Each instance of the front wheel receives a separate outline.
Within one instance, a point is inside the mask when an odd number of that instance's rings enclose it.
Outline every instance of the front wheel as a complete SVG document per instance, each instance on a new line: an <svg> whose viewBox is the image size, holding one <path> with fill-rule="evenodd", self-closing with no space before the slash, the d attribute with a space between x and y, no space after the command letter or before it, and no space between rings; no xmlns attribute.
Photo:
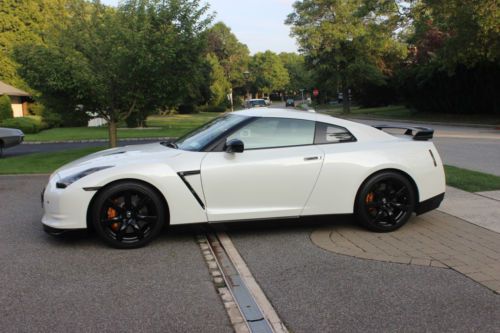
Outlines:
<svg viewBox="0 0 500 333"><path fill-rule="evenodd" d="M92 221L98 235L108 244L116 248L124 249L141 247L147 244L155 238L160 232L165 223L167 214L163 202L158 194L151 188L144 184L136 182L124 182L112 185L98 194L92 208Z"/></svg>
<svg viewBox="0 0 500 333"><path fill-rule="evenodd" d="M356 217L359 222L370 230L381 232L386 232L396 230L407 222L411 216L415 208L416 202L416 197L414 187L407 178L400 174L392 172L382 172L368 179L362 186L356 199L355 212Z"/></svg>

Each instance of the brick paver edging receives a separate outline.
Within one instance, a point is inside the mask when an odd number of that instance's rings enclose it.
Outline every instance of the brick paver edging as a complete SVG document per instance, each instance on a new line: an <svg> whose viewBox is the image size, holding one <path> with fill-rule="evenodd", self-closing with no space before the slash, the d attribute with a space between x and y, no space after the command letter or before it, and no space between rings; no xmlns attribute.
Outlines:
<svg viewBox="0 0 500 333"><path fill-rule="evenodd" d="M403 227L391 233L376 233L365 230L355 225L333 226L316 230L310 235L313 243L326 250L345 255L366 259L405 264L450 268L466 276L500 294L500 234L488 230L439 211L434 211L412 219Z"/></svg>

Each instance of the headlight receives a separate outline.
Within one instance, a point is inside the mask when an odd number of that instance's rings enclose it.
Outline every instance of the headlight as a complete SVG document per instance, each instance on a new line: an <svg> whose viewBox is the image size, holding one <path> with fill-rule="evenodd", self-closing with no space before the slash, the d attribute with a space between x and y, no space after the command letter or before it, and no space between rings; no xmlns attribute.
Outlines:
<svg viewBox="0 0 500 333"><path fill-rule="evenodd" d="M74 175L69 176L62 179L58 182L56 183L56 187L62 189L66 188L68 186L78 180L95 172L112 167L113 166L101 166L103 167L98 167L87 169L78 173Z"/></svg>

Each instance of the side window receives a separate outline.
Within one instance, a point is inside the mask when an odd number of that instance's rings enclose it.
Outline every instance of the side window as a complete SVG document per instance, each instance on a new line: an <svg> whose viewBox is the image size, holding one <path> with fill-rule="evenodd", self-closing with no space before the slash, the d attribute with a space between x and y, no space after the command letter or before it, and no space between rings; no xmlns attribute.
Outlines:
<svg viewBox="0 0 500 333"><path fill-rule="evenodd" d="M317 122L316 127L315 144L327 144L334 143L351 142L356 141L356 138L346 129L342 127L324 123Z"/></svg>
<svg viewBox="0 0 500 333"><path fill-rule="evenodd" d="M315 122L306 120L279 118L262 117L241 128L227 138L227 141L234 139L240 139L244 144L246 149L268 148L304 145L310 145L314 143Z"/></svg>

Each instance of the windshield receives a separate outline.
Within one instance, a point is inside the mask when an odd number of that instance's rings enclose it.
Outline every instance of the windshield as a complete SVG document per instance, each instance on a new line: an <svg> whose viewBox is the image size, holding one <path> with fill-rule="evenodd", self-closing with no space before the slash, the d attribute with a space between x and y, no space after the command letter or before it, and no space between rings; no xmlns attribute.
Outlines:
<svg viewBox="0 0 500 333"><path fill-rule="evenodd" d="M228 114L217 118L197 129L187 134L176 141L177 148L182 150L195 151L200 151L215 140L217 138L225 133L238 124L248 119L248 117Z"/></svg>

